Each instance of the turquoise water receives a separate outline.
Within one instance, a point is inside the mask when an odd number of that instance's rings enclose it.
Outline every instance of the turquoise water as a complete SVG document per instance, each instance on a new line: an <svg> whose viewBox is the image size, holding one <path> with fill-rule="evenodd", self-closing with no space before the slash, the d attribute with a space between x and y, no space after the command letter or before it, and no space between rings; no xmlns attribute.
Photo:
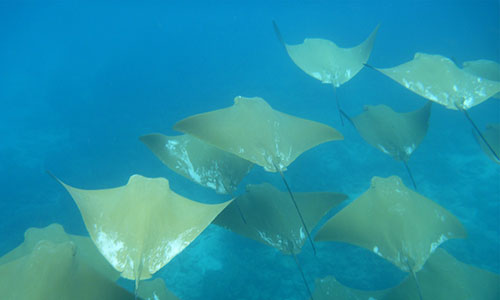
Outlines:
<svg viewBox="0 0 500 300"><path fill-rule="evenodd" d="M341 131L346 140L324 144L305 153L296 160L285 174L294 191L334 191L346 193L352 200L368 189L371 177L397 175L411 186L403 165L365 143L351 126L340 126L332 89L307 75L293 64L275 37L271 21L276 20L287 43L296 44L308 36L330 39L343 47L352 47L363 41L376 26L380 27L369 63L378 67L391 67L410 60L416 52L440 54L459 62L481 58L500 61L500 10L498 1L384 1L294 1L238 3L193 1L188 4L111 2L104 5L78 1L57 1L41 4L1 1L0 6L0 135L0 171L2 191L0 203L0 256L22 242L27 227L41 227L57 222L72 234L88 234L77 208L66 191L45 173L49 170L71 185L89 189L106 188L124 185L131 174L168 178L177 193L197 201L214 203L228 199L192 183L163 166L138 139L140 135L155 132L173 135L172 124L193 114L230 106L235 96L261 96L277 110L330 125ZM450 241L442 245L462 261L500 274L500 168L485 156L473 138L471 126L461 113L433 104L428 134L409 162L420 193L444 206L461 220L470 235L467 239ZM301 278L292 259L275 250L211 225L199 238L158 273L181 299L306 299ZM299 257L311 286L315 278L333 275L344 284L363 289L386 288L397 284L405 275L369 251L339 243L316 243L319 255L315 258L307 243ZM366 68L337 90L344 111L354 115L360 113L365 104L386 104L398 111L414 110L424 105L425 100L378 73ZM500 120L500 101L491 99L468 111L480 128ZM240 186L240 193L246 184L268 181L284 190L279 177L256 167ZM121 281L126 286L132 288L131 282Z"/></svg>

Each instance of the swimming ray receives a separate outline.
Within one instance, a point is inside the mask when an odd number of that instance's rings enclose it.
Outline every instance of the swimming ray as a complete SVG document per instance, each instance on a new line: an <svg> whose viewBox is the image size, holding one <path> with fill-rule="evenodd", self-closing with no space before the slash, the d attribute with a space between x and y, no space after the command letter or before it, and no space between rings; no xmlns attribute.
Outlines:
<svg viewBox="0 0 500 300"><path fill-rule="evenodd" d="M41 241L49 241L57 244L67 242L73 242L78 250L75 255L75 259L93 267L98 272L105 277L112 281L116 281L120 275L107 261L98 250L89 237L66 234L62 225L54 223L44 228L30 228L25 231L25 238L23 243L0 258L0 265L16 260L31 253Z"/></svg>
<svg viewBox="0 0 500 300"><path fill-rule="evenodd" d="M477 76L458 68L452 60L440 55L433 55L422 53L416 53L413 60L402 64L392 68L372 68L389 77L408 89L421 96L444 106L449 109L458 110L466 110L485 101L495 94L500 92L500 82L493 81Z"/></svg>
<svg viewBox="0 0 500 300"><path fill-rule="evenodd" d="M148 279L192 242L232 200L219 204L210 205L196 202L178 195L170 189L168 180L161 178L148 178L138 175L132 175L125 186L110 189L92 190L85 190L72 187L57 179L70 194L79 208L90 236L101 253L122 276L127 279L135 280L137 290L140 280Z"/></svg>
<svg viewBox="0 0 500 300"><path fill-rule="evenodd" d="M135 299L133 295L117 285L111 280L79 258L78 253L81 249L72 241L66 241L58 243L47 240L40 240L30 251L19 257L0 265L0 293L3 299L38 299L42 300L57 299L73 299L77 300L92 299L108 299L112 300Z"/></svg>
<svg viewBox="0 0 500 300"><path fill-rule="evenodd" d="M216 218L213 223L239 234L275 248L285 254L292 255L310 295L311 291L296 255L300 252L307 238L304 227L298 217L294 217L295 213L295 208L288 198L288 194L278 190L270 184L265 183L258 185L247 185L246 193L238 197L222 212ZM314 228L323 216L334 207L347 198L344 194L325 192L315 193L294 193L296 203L301 212L308 228ZM240 219L237 204L247 219L245 223Z"/></svg>
<svg viewBox="0 0 500 300"><path fill-rule="evenodd" d="M246 98L239 96L234 99L234 106L192 116L180 121L174 125L174 129L194 136L223 150L234 154L261 166L267 171L280 173L303 224L314 251L315 249L307 227L302 217L283 173L290 164L301 154L309 149L328 141L339 140L344 137L333 128L320 123L295 117L275 110L263 99L258 97L252 98Z"/></svg>
<svg viewBox="0 0 500 300"><path fill-rule="evenodd" d="M422 53L416 53L413 60L392 68L378 68L370 67L389 77L413 92L432 101L439 103L447 108L462 111L471 124L498 160L498 155L481 135L479 130L467 112L468 109L485 101L494 95L500 92L500 82L490 80L477 76L457 67L453 61L441 55L433 55Z"/></svg>
<svg viewBox="0 0 500 300"><path fill-rule="evenodd" d="M317 233L315 240L320 241L338 241L353 244L367 249L387 260L406 272L418 272L428 258L440 244L449 239L466 237L466 232L459 220L444 208L412 190L407 188L398 176L392 176L387 178L373 177L370 189L330 219Z"/></svg>
<svg viewBox="0 0 500 300"><path fill-rule="evenodd" d="M461 262L448 253L443 248L438 248L429 258L422 269L415 275L418 277L419 287L423 295L421 296L412 277L408 276L402 283L394 287L382 290L359 290L340 284L332 275L321 279L316 279L316 289L313 294L315 300L325 300L329 299L348 300L371 300L375 299L384 300L417 300L421 299L444 300L452 299L457 300L477 299L490 300L499 299L500 295L500 275Z"/></svg>
<svg viewBox="0 0 500 300"><path fill-rule="evenodd" d="M273 20L273 25L278 38L292 60L297 66L307 74L323 83L332 84L335 94L338 110L340 107L336 93L336 89L355 76L369 59L379 27L379 25L375 28L365 41L355 47L349 48L341 48L331 41L318 38L306 38L303 43L295 45L290 45L285 43L283 38L276 23Z"/></svg>
<svg viewBox="0 0 500 300"><path fill-rule="evenodd" d="M254 165L248 161L228 152L222 150L204 142L199 139L189 135L167 136L160 134L150 134L139 137L140 139L164 164L177 173L201 185L212 189L221 194L229 194L235 191L238 185L251 169Z"/></svg>
<svg viewBox="0 0 500 300"><path fill-rule="evenodd" d="M479 77L498 82L500 81L500 64L494 61L483 59L472 61L467 61L462 64L462 68L463 70ZM500 92L493 95L492 97L500 99Z"/></svg>
<svg viewBox="0 0 500 300"><path fill-rule="evenodd" d="M484 138L495 152L496 153L500 153L500 123L487 124L485 131L482 134ZM500 165L500 160L497 159L494 154L483 140L475 130L473 133L482 150L490 159Z"/></svg>
<svg viewBox="0 0 500 300"><path fill-rule="evenodd" d="M295 208L290 201L287 193L280 191L268 183L256 185L247 185L245 194L238 197L222 212L216 217L213 223L239 234L275 248L285 254L291 254L289 245L284 242L290 241L294 253L298 254L307 239L301 220L295 214ZM314 228L323 216L334 207L347 198L344 194L328 192L317 192L313 193L294 193L297 204L308 228ZM237 202L247 218L247 223L243 222L239 216L236 206Z"/></svg>
<svg viewBox="0 0 500 300"><path fill-rule="evenodd" d="M500 275L461 262L448 253L443 248L438 248L429 258L424 266L417 274L418 279L424 299L443 300L453 299L458 300L477 299L492 300L500 298ZM404 282L391 290L382 300L397 300L401 299L414 300L419 299L419 294L411 278L407 278Z"/></svg>
<svg viewBox="0 0 500 300"><path fill-rule="evenodd" d="M425 106L416 111L405 113L398 113L394 111L389 107L384 105L370 106L365 106L364 112L357 116L351 118L346 115L366 142L384 153L389 155L396 160L402 161L407 169L413 184L416 190L417 187L407 163L411 155L421 143L427 132L432 102L429 101Z"/></svg>

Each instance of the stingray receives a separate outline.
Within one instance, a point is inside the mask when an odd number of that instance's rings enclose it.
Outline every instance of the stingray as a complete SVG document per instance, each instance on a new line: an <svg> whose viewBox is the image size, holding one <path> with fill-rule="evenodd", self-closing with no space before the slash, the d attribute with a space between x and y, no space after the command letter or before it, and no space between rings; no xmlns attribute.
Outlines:
<svg viewBox="0 0 500 300"><path fill-rule="evenodd" d="M234 99L234 106L192 116L180 121L174 125L173 129L192 135L225 151L229 152L263 167L268 172L279 172L294 204L315 253L315 249L307 227L296 204L292 192L282 172L302 153L324 142L343 139L342 135L332 127L316 122L295 117L275 110L263 99L258 97L252 98L246 98L239 96Z"/></svg>
<svg viewBox="0 0 500 300"><path fill-rule="evenodd" d="M438 246L449 239L466 237L466 231L458 219L444 208L405 186L399 177L393 176L387 178L373 177L370 189L326 222L316 235L315 240L320 241L338 241L353 244L367 249L392 263L400 269L413 275L421 269L425 262Z"/></svg>
<svg viewBox="0 0 500 300"><path fill-rule="evenodd" d="M416 111L405 113L398 113L394 111L389 107L384 105L370 106L368 105L364 107L364 112L355 117L351 118L341 111L354 126L366 142L386 154L390 155L396 160L402 161L416 190L417 186L409 168L407 162L414 151L422 141L427 132L430 114L431 102L428 102L425 106Z"/></svg>
<svg viewBox="0 0 500 300"><path fill-rule="evenodd" d="M337 106L340 115L340 106L337 96L336 89L355 76L369 59L379 27L377 26L364 42L352 48L341 48L331 41L317 38L306 38L303 43L295 45L286 44L276 23L273 21L274 30L280 42L283 46L294 63L307 74L324 83L333 85ZM339 116L343 125L342 115Z"/></svg>
<svg viewBox="0 0 500 300"><path fill-rule="evenodd" d="M216 218L213 223L239 234L275 248L285 254L292 255L297 265L306 286L311 295L310 290L301 267L296 256L299 252L307 239L303 225L295 212L295 208L288 198L288 194L278 190L270 184L266 183L258 185L247 185L245 194L238 197L222 212ZM294 197L308 228L314 228L323 216L335 206L347 198L344 194L325 192L318 192L314 193L295 193ZM241 221L239 214L237 203L246 218L246 222Z"/></svg>
<svg viewBox="0 0 500 300"><path fill-rule="evenodd" d="M492 300L500 298L500 275L460 262L442 248L438 248L429 258L422 269L417 273L419 284L424 299L441 300L458 300L477 299ZM332 275L321 279L316 279L316 289L314 292L314 299L319 300L335 299L340 300L371 300L375 299L384 300L416 300L420 299L420 294L414 281L411 277L407 277L401 284L392 288L381 290L360 290L348 287L339 283Z"/></svg>
<svg viewBox="0 0 500 300"><path fill-rule="evenodd" d="M479 135L494 154L498 160L498 155L493 150L482 136L478 128L468 114L467 110L485 101L500 91L500 82L486 79L470 73L457 67L453 61L440 55L433 55L422 53L416 53L413 60L392 68L385 68L385 69L370 67L389 77L413 92L432 101L436 102L450 109L463 111L466 117Z"/></svg>
<svg viewBox="0 0 500 300"><path fill-rule="evenodd" d="M90 236L101 253L124 278L134 280L136 291L140 280L148 279L192 242L232 200L219 204L210 205L196 202L178 195L170 189L168 180L161 178L148 178L138 175L132 175L125 186L110 189L92 190L85 190L72 187L57 179L70 194L78 206Z"/></svg>
<svg viewBox="0 0 500 300"><path fill-rule="evenodd" d="M164 164L177 173L201 185L212 189L221 194L230 194L235 190L240 182L248 173L254 164L233 154L221 150L194 137L189 135L167 136L160 134L148 134L139 138Z"/></svg>
<svg viewBox="0 0 500 300"><path fill-rule="evenodd" d="M48 241L55 243L72 242L78 250L76 253L76 259L83 262L88 265L93 267L94 269L105 277L112 281L116 281L119 277L119 273L112 267L100 253L89 237L70 235L65 232L63 227L59 224L54 223L44 228L30 228L24 233L25 238L23 243L0 258L0 265L16 260L31 253L40 241Z"/></svg>
<svg viewBox="0 0 500 300"><path fill-rule="evenodd" d="M289 199L288 193L281 192L269 183L255 185L247 185L245 194L238 197L222 212L216 217L213 223L239 234L280 250L283 254L298 254L307 239L303 225L295 212L295 208ZM297 205L302 213L305 222L308 228L314 228L323 216L334 207L347 198L345 194L329 192L315 192L311 193L294 193ZM246 225L238 216L237 202L247 217Z"/></svg>
<svg viewBox="0 0 500 300"><path fill-rule="evenodd" d="M500 165L500 160L498 160L494 153L500 153L500 123L494 123L492 124L488 124L482 134L485 139L490 146L494 151L493 153L485 142L480 137L477 132L473 131L476 139L484 153L492 160Z"/></svg>
<svg viewBox="0 0 500 300"><path fill-rule="evenodd" d="M438 248L430 257L422 270L417 273L420 288L424 299L441 300L445 300L452 299L456 300L479 299L489 300L500 299L500 275L460 262L442 248ZM419 293L412 279L408 278L402 283L391 290L382 300L393 300L406 299L408 300L419 299Z"/></svg>
<svg viewBox="0 0 500 300"><path fill-rule="evenodd" d="M498 82L500 81L500 64L494 61L483 59L472 61L467 61L462 64L462 68L463 70L479 77ZM500 99L500 92L492 96L492 97Z"/></svg>
<svg viewBox="0 0 500 300"><path fill-rule="evenodd" d="M57 243L47 240L40 240L29 252L22 256L0 265L0 293L3 299L73 299L77 300L92 299L108 299L113 300L134 299L134 295L120 287L97 271L93 267L86 264L84 260L79 259L78 254L80 250L76 244L71 241Z"/></svg>

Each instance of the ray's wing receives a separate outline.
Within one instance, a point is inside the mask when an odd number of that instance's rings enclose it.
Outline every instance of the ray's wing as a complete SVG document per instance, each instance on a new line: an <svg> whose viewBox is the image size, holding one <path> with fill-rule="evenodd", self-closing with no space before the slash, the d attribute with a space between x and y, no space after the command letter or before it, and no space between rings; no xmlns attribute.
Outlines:
<svg viewBox="0 0 500 300"><path fill-rule="evenodd" d="M467 61L463 63L463 70L475 75L489 80L496 81L500 81L500 64L494 61L483 59L472 61Z"/></svg>
<svg viewBox="0 0 500 300"><path fill-rule="evenodd" d="M124 278L136 280L148 279L153 274L166 264L192 242L231 201L220 204L211 205L196 202L183 197L170 190L169 183L165 178L148 178L138 175L132 175L126 185L117 188L98 190L85 190L72 187L59 180L73 198L78 206L88 231L93 241L101 253Z"/></svg>
<svg viewBox="0 0 500 300"><path fill-rule="evenodd" d="M235 98L233 106L189 117L175 124L174 129L194 136L225 151L229 152L263 167L268 171L276 172L275 164L283 171L302 153L324 142L342 139L342 135L332 127L316 122L291 116L272 109L270 105L261 98L245 98L240 96Z"/></svg>
<svg viewBox="0 0 500 300"><path fill-rule="evenodd" d="M348 81L358 73L363 68L363 64L367 62L372 50L375 39L379 26L377 26L366 40L362 43L352 48L342 48L338 46L333 42L325 39L311 38L305 39L303 43L295 45L291 45L285 44L285 47L290 57L297 66L309 75L324 83L333 84L336 88Z"/></svg>
<svg viewBox="0 0 500 300"><path fill-rule="evenodd" d="M318 232L315 239L319 241L338 241L345 242L366 248L396 265L402 270L416 272L421 269L426 260L440 244L451 238L466 238L466 232L459 220L445 209L434 202L407 188L396 175L386 178L373 177L370 189L329 220Z"/></svg>
<svg viewBox="0 0 500 300"><path fill-rule="evenodd" d="M148 134L139 138L164 164L177 173L203 186L213 189L218 193L225 194L232 193L241 181L248 173L254 165L248 161L228 152L223 151L200 140L190 135L171 136L167 136L160 134Z"/></svg>
<svg viewBox="0 0 500 300"><path fill-rule="evenodd" d="M74 243L78 250L75 255L77 259L82 261L86 264L91 266L98 272L110 280L115 281L119 278L119 274L106 260L100 253L89 237L82 236L70 235L65 232L63 227L59 224L54 223L44 228L30 228L26 230L24 242L20 245L2 257L0 259L0 265L20 258L29 254L33 251L41 241L49 241L53 243L57 243L70 242Z"/></svg>
<svg viewBox="0 0 500 300"><path fill-rule="evenodd" d="M430 115L431 102L428 102L425 106L416 111L407 113L399 113L395 112L389 107L384 105L370 106L365 106L365 111L361 114L351 119L357 130L366 142L397 160L407 161L412 153L418 146L424 138L428 128L428 122Z"/></svg>
<svg viewBox="0 0 500 300"><path fill-rule="evenodd" d="M476 76L459 68L448 58L438 55L433 55L422 53L416 53L413 60L392 68L376 69L413 92L432 101L436 102L450 109L461 110L466 110L485 101L500 91L500 82L493 81Z"/></svg>

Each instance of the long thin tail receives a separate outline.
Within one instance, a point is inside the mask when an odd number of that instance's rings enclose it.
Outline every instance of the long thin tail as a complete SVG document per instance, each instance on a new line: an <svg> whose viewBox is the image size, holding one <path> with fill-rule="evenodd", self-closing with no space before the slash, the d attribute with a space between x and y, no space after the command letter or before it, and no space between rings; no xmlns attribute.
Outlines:
<svg viewBox="0 0 500 300"><path fill-rule="evenodd" d="M410 268L412 276L414 279L417 289L419 297L420 300L423 300L422 292L420 286L415 272L411 269Z"/></svg>
<svg viewBox="0 0 500 300"><path fill-rule="evenodd" d="M337 93L337 89L333 84L333 86L335 97L336 104L339 116L340 122L341 120L341 125L344 126L343 115L341 110L339 101Z"/></svg>
<svg viewBox="0 0 500 300"><path fill-rule="evenodd" d="M272 21L275 33L279 41L286 50L286 45L279 29L275 21L274 20Z"/></svg>
<svg viewBox="0 0 500 300"><path fill-rule="evenodd" d="M366 63L363 63L363 65L373 70L378 71L376 68Z"/></svg>
<svg viewBox="0 0 500 300"><path fill-rule="evenodd" d="M500 159L498 155L480 131L479 129L471 118L468 113L465 109L461 110L463 111L466 117L472 125L473 127L476 131L478 135L482 140L488 148L492 153L496 159L496 160L500 161Z"/></svg>
<svg viewBox="0 0 500 300"><path fill-rule="evenodd" d="M415 182L414 178L410 169L406 161L404 160L403 159L403 163L407 171L412 182L415 189L416 190L417 190L417 186Z"/></svg>
<svg viewBox="0 0 500 300"><path fill-rule="evenodd" d="M240 204L239 206L239 201L238 203L237 199L233 200L235 201L235 204L239 212L241 218L245 225L246 223L247 225L247 222L245 218L242 210Z"/></svg>
<svg viewBox="0 0 500 300"><path fill-rule="evenodd" d="M345 119L346 118L351 124L351 125L355 127L354 123L347 113L345 113L341 108L339 111Z"/></svg>
<svg viewBox="0 0 500 300"><path fill-rule="evenodd" d="M292 247L289 247L289 249L294 260L301 275L305 286L309 294L311 300L314 300L311 290L305 276L301 266L296 255L293 250ZM288 240L287 243L290 243Z"/></svg>
<svg viewBox="0 0 500 300"><path fill-rule="evenodd" d="M275 165L274 165L277 171L278 170L285 185L287 189L291 199L293 203L300 218L302 225L303 225L306 232L314 253L315 256L316 254L316 249L315 247L309 231L306 225L302 215L299 209L295 199L287 182L282 171Z"/></svg>

